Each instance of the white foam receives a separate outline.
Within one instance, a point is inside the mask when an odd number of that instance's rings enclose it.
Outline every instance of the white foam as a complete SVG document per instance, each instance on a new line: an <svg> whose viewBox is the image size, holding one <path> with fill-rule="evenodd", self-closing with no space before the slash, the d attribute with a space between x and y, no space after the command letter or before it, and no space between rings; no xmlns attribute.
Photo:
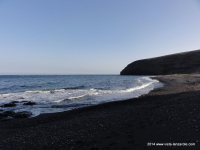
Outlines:
<svg viewBox="0 0 200 150"><path fill-rule="evenodd" d="M121 91L124 92L130 92L144 88L150 85L151 84L153 83L147 83L149 84L145 84L141 86L139 86L125 90Z"/></svg>

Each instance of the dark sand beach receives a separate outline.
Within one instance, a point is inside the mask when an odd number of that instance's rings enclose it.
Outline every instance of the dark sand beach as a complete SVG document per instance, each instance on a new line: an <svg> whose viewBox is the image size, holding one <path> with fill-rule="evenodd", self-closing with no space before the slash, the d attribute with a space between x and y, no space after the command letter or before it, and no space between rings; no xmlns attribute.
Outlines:
<svg viewBox="0 0 200 150"><path fill-rule="evenodd" d="M165 84L164 88L155 89L148 94L140 97L123 101L113 102L85 108L82 108L66 112L51 114L44 114L33 118L23 119L14 119L0 122L0 149L12 149L16 150L39 149L58 149L69 150L73 149L98 150L104 150L117 149L121 150L148 149L200 149L200 98L200 75L168 75L166 76L158 76L153 78L157 79ZM147 143L160 143L195 143L195 146L147 146Z"/></svg>

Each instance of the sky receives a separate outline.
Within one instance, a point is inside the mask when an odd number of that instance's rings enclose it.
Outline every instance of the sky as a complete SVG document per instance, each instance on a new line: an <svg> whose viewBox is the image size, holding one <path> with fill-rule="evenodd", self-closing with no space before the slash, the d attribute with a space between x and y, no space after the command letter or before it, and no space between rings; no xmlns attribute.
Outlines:
<svg viewBox="0 0 200 150"><path fill-rule="evenodd" d="M200 49L200 0L41 0L0 0L0 75L24 75L37 74L41 75L46 74L119 74L122 69L132 62L141 59Z"/></svg>

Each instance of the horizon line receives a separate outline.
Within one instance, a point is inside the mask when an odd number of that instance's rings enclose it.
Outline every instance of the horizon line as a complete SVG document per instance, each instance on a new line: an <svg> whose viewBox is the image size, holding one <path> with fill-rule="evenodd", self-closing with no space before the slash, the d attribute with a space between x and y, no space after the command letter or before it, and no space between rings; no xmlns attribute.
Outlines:
<svg viewBox="0 0 200 150"><path fill-rule="evenodd" d="M118 74L0 74L0 76L13 76L11 75L16 76L25 76L38 75L120 75Z"/></svg>

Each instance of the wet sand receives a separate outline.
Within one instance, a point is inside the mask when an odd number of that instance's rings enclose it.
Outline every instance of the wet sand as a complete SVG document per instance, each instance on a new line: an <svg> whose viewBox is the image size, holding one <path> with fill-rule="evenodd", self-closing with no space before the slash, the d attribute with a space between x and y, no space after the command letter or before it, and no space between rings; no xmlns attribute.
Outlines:
<svg viewBox="0 0 200 150"><path fill-rule="evenodd" d="M17 150L38 149L58 149L69 150L71 149L100 150L121 149L119 150L150 149L200 149L200 82L200 75L171 75L167 76L158 76L153 78L157 79L165 84L164 88L155 89L148 94L140 97L123 101L113 102L70 111L52 114L44 114L33 118L25 119L16 119L0 122L0 149L13 149ZM148 143L189 143L195 143L195 146L147 146Z"/></svg>

